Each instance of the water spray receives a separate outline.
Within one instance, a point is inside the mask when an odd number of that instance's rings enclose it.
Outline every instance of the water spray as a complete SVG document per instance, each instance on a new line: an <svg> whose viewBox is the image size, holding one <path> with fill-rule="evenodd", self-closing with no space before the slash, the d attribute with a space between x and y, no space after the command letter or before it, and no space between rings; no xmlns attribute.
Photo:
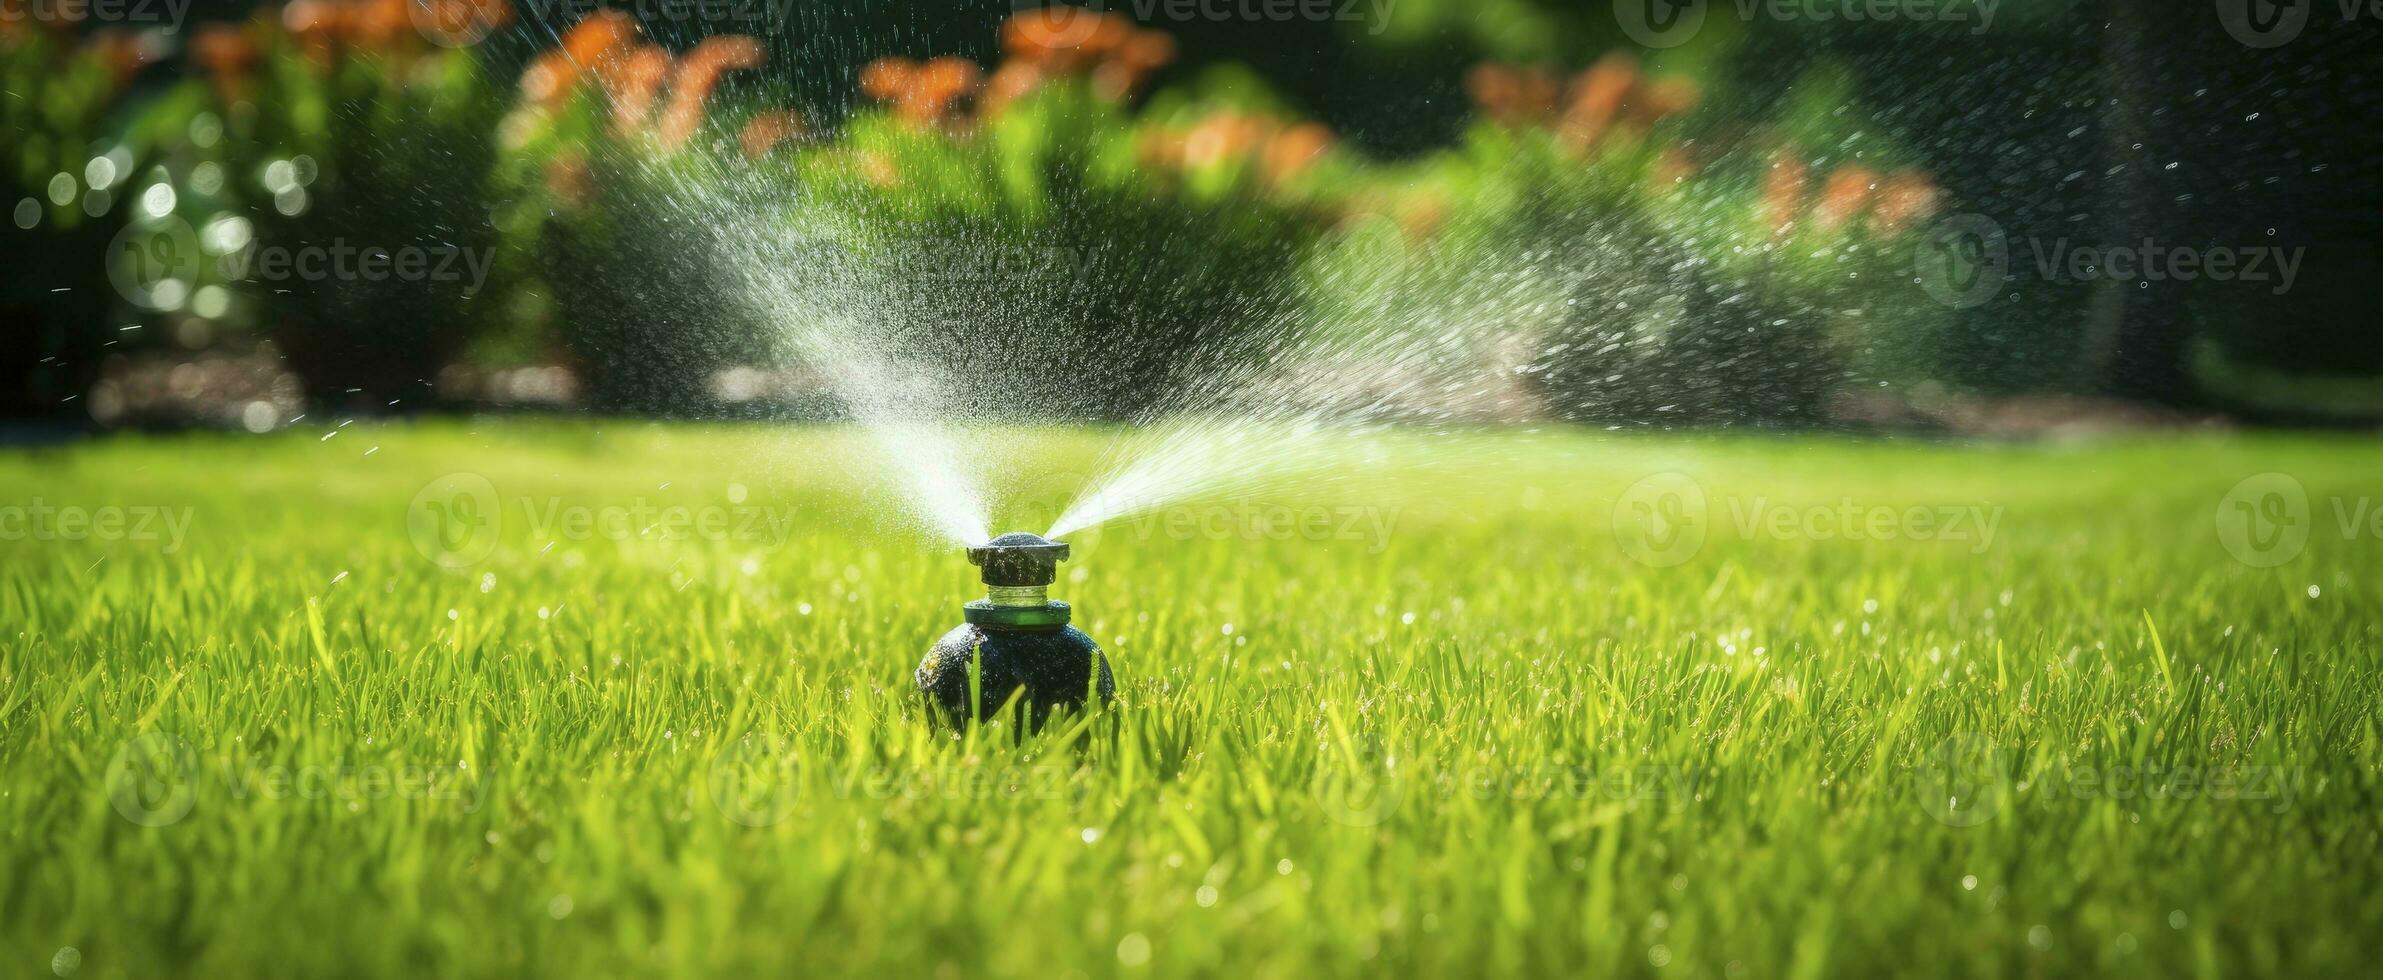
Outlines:
<svg viewBox="0 0 2383 980"><path fill-rule="evenodd" d="M970 716L991 717L1014 697L1033 725L1039 726L1053 709L1081 707L1092 694L1105 704L1113 697L1114 683L1105 655L1088 635L1070 625L1071 606L1047 597L1059 562L1069 559L1070 545L1025 532L1011 532L965 550L969 562L979 568L988 595L963 605L964 623L937 640L916 672L917 683L930 702L956 721Z"/></svg>

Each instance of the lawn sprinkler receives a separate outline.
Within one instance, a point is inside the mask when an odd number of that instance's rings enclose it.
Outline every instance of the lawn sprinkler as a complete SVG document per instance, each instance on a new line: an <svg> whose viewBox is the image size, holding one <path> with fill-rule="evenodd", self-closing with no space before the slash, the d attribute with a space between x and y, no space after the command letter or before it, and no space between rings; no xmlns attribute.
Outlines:
<svg viewBox="0 0 2383 980"><path fill-rule="evenodd" d="M963 605L964 623L937 640L916 672L917 683L930 702L958 723L971 714L989 719L1014 697L1033 726L1040 726L1054 708L1082 706L1092 692L1105 704L1113 697L1114 683L1106 658L1091 638L1070 625L1070 605L1048 599L1048 587L1056 578L1056 565L1070 556L1070 545L1025 532L1012 532L965 550L970 563L979 567L988 595Z"/></svg>

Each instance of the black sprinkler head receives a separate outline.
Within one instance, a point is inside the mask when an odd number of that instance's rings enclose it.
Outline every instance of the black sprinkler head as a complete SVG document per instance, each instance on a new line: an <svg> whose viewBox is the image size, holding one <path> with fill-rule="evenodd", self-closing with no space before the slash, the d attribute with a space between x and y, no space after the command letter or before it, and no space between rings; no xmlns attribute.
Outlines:
<svg viewBox="0 0 2383 980"><path fill-rule="evenodd" d="M1015 587L1046 587L1055 581L1057 563L1069 559L1071 552L1069 544L1022 531L1003 534L982 545L966 548L967 560L982 569L981 581L988 586Z"/></svg>
<svg viewBox="0 0 2383 980"><path fill-rule="evenodd" d="M1072 626L1070 605L1048 598L1048 587L1056 581L1056 565L1070 557L1070 545L1025 532L1011 532L965 550L968 561L980 568L987 595L962 606L964 623L938 640L915 674L920 689L948 717L989 716L1014 697L1032 725L1039 726L1051 710L1084 705L1089 694L1105 705L1113 695L1114 683L1107 660L1093 640ZM973 699L969 673L972 660L978 666Z"/></svg>

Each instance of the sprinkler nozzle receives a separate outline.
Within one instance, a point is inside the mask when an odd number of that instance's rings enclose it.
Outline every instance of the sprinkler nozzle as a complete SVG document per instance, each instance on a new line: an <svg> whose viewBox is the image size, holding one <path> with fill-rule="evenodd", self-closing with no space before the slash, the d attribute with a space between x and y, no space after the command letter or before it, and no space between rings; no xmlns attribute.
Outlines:
<svg viewBox="0 0 2383 980"><path fill-rule="evenodd" d="M965 550L969 562L982 570L981 579L989 587L1044 587L1055 581L1057 563L1069 559L1072 550L1067 543L1050 540L1028 532L1009 532L981 545L969 547Z"/></svg>
<svg viewBox="0 0 2383 980"><path fill-rule="evenodd" d="M1054 625L1067 623L1068 605L1048 600L1048 587L1056 580L1056 565L1070 556L1070 545L1025 532L1011 532L966 549L967 560L981 569L981 580L987 587L987 598L966 605L970 621L1011 625Z"/></svg>

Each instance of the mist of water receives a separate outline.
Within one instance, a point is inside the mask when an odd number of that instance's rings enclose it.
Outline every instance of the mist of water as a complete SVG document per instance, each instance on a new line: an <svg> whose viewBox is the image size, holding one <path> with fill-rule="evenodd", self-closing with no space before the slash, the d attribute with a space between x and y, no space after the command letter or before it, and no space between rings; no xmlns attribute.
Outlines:
<svg viewBox="0 0 2383 980"><path fill-rule="evenodd" d="M1047 529L1047 536L1067 536L1150 511L1208 498L1313 489L1353 479L1351 462L1379 451L1367 438L1389 424L1424 436L1481 423L1544 417L1528 382L1552 352L1547 341L1585 320L1605 324L1608 336L1571 339L1623 348L1678 313L1665 303L1679 291L1674 279L1635 259L1628 238L1595 230L1558 243L1492 244L1477 229L1433 236L1452 261L1392 254L1415 246L1394 220L1356 220L1335 232L1337 247L1300 274L1324 298L1252 315L1224 349L1203 351L1126 426L1116 427L1092 474ZM1001 438L978 430L986 421L1070 417L1072 368L1103 352L1061 349L1026 323L956 331L931 319L981 326L969 284L937 277L934 259L887 250L865 207L723 166L690 175L691 157L664 167L625 146L617 151L653 191L645 206L666 217L694 243L684 262L724 288L767 327L782 361L804 365L869 438L916 528L949 544L988 540L993 507L1022 469ZM1056 365L1040 384L995 383L967 368L995 357ZM1079 299L1064 278L1026 283L1030 301L1060 308ZM1016 241L969 239L963 231L944 254L1025 249ZM1141 341L1122 328L1092 344L1132 345ZM1108 267L1102 275L1145 275L1151 270ZM1187 288L1183 283L1152 282L1150 289Z"/></svg>

